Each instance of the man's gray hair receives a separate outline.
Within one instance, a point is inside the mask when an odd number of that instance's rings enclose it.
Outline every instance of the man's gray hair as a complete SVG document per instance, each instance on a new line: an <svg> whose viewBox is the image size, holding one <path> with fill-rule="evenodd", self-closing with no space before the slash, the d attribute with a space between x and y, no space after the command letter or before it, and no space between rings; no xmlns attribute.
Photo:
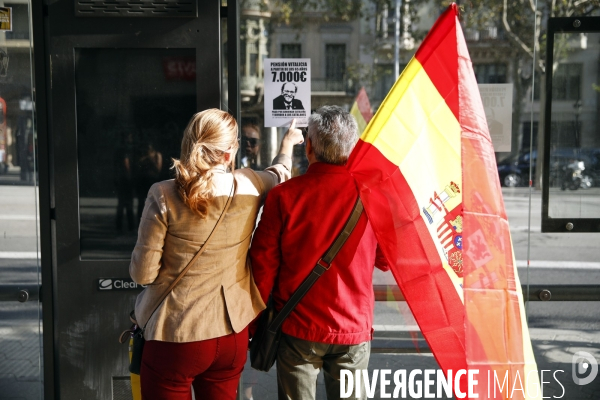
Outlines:
<svg viewBox="0 0 600 400"><path fill-rule="evenodd" d="M338 165L344 165L358 140L358 126L354 117L342 108L338 106L323 106L314 112L309 118L307 138L311 140L312 147L317 161Z"/></svg>

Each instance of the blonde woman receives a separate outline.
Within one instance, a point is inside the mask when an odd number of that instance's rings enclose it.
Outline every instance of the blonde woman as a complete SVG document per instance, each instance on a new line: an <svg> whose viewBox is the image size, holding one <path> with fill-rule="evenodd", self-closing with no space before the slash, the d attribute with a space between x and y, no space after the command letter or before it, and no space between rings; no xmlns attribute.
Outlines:
<svg viewBox="0 0 600 400"><path fill-rule="evenodd" d="M135 313L140 326L146 326L144 335L146 339L141 368L142 397L146 400L159 399L191 399L191 386L202 399L235 399L239 378L247 357L248 334L247 326L265 306L254 283L246 258L259 209L268 191L277 184L290 178L292 147L303 142L302 135L293 122L283 139L278 154L269 168L260 172L244 169L232 171L238 144L238 126L233 116L217 109L211 109L195 114L184 131L180 160L174 160L175 179L156 183L149 190L130 267L130 275L137 284L149 285L136 299ZM160 297L198 251L215 226L230 196L234 197L205 250L155 311L154 307Z"/></svg>

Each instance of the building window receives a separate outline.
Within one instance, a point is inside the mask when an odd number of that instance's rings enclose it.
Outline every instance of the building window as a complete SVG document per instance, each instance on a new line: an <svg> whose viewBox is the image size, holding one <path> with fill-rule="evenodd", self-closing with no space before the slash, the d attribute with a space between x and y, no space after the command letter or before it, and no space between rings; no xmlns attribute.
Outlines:
<svg viewBox="0 0 600 400"><path fill-rule="evenodd" d="M577 148L581 146L580 133L582 129L582 123L578 120L566 120L562 121L551 121L551 144L557 148Z"/></svg>
<svg viewBox="0 0 600 400"><path fill-rule="evenodd" d="M552 88L552 100L571 100L575 101L580 99L580 95L582 71L582 64L578 63L567 63L559 65L553 75Z"/></svg>
<svg viewBox="0 0 600 400"><path fill-rule="evenodd" d="M326 71L325 76L328 81L343 82L346 71L346 44L328 44L325 48L325 57Z"/></svg>
<svg viewBox="0 0 600 400"><path fill-rule="evenodd" d="M540 99L540 86L541 84L540 77L539 73L536 72L534 75L533 86L534 84L533 91L533 96L534 101L539 101Z"/></svg>
<svg viewBox="0 0 600 400"><path fill-rule="evenodd" d="M248 54L248 64L247 69L249 77L250 76L257 76L258 74L258 49L256 43L251 43L253 44L248 44L247 48Z"/></svg>
<svg viewBox="0 0 600 400"><path fill-rule="evenodd" d="M257 44L252 42L246 41L241 41L240 62L240 73L242 77L258 76L258 63L259 59L258 54L258 48Z"/></svg>
<svg viewBox="0 0 600 400"><path fill-rule="evenodd" d="M556 148L575 148L580 147L582 127L582 121L577 119L573 120L551 121L551 136L550 143ZM527 121L522 124L522 137L521 148L527 150L531 147L535 150L537 147L537 139L539 124L537 121L533 121L533 126L531 126L531 122ZM533 144L531 141L531 130L533 130Z"/></svg>
<svg viewBox="0 0 600 400"><path fill-rule="evenodd" d="M375 22L376 26L376 34L378 38L384 38L384 39L389 37L394 38L395 34L395 7L391 6L386 3L376 3L376 18Z"/></svg>
<svg viewBox="0 0 600 400"><path fill-rule="evenodd" d="M537 147L537 137L539 126L538 121L533 121L533 127L531 121L527 121L522 123L522 137L520 149L528 150L531 148L535 150ZM531 137L533 133L533 138Z"/></svg>
<svg viewBox="0 0 600 400"><path fill-rule="evenodd" d="M281 58L301 58L301 44L289 43L285 44L281 44Z"/></svg>
<svg viewBox="0 0 600 400"><path fill-rule="evenodd" d="M474 70L476 77L478 83L482 84L507 83L507 68L505 64L474 64Z"/></svg>
<svg viewBox="0 0 600 400"><path fill-rule="evenodd" d="M383 100L390 90L395 82L394 69L394 64L375 64L375 78L373 88L373 102L379 102ZM400 65L402 71L404 66Z"/></svg>

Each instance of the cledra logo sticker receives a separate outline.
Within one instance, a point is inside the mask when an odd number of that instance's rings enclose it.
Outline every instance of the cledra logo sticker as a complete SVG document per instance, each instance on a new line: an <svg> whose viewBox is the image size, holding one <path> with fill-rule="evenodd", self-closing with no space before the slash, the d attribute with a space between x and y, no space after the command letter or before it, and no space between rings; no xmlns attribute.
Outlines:
<svg viewBox="0 0 600 400"><path fill-rule="evenodd" d="M119 291L124 290L141 290L147 286L143 285L139 285L130 278L98 278L98 290L102 291L117 290Z"/></svg>

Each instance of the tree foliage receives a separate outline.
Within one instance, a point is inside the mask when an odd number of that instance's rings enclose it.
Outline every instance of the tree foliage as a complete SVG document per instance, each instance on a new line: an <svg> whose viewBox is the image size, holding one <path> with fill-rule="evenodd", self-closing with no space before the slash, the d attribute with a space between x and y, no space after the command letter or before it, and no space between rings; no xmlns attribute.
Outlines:
<svg viewBox="0 0 600 400"><path fill-rule="evenodd" d="M596 15L600 9L600 0L497 0L493 1L485 0L473 0L464 2L463 6L465 11L465 25L470 26L487 26L500 24L506 34L507 39L511 41L521 54L536 61L535 68L543 75L546 71L545 61L546 43L546 21L548 17L567 17Z"/></svg>
<svg viewBox="0 0 600 400"><path fill-rule="evenodd" d="M537 72L545 73L545 22L548 17L565 17L598 15L600 10L600 0L469 0L467 1L458 1L462 11L461 19L466 27L481 29L492 26L500 26L505 32L506 36L521 53L531 59L535 56ZM272 9L277 10L279 16L285 24L300 27L305 19L307 12L314 12L326 21L333 20L350 21L362 17L377 17L370 12L387 6L392 10L395 0L272 0ZM409 4L408 11L413 22L418 21L418 11L423 7L441 8L451 4L449 0L404 0L403 4Z"/></svg>
<svg viewBox="0 0 600 400"><path fill-rule="evenodd" d="M465 25L483 25L500 23L506 34L507 39L511 41L514 48L518 50L522 60L527 60L534 65L535 70L540 77L539 82L543 82L545 75L554 71L558 64L568 54L567 44L564 38L557 38L553 49L548 49L554 52L554 65L546 67L547 37L546 22L549 17L569 17L598 15L600 10L600 0L498 0L494 1L484 0L472 0L464 2L466 12ZM539 120L537 136L537 145L538 153L536 173L534 184L536 188L540 188L544 162L544 155L545 127L545 105L546 95L543 83L540 87L539 110ZM516 83L520 85L523 74L519 70ZM517 99L519 103L526 99ZM534 82L529 80L529 85Z"/></svg>
<svg viewBox="0 0 600 400"><path fill-rule="evenodd" d="M600 15L600 0L457 0L461 10L461 22L465 28L479 31L497 28L502 31L504 38L511 42L511 52L515 68L513 82L517 85L518 93L522 96L533 83L532 74L543 78L546 73L546 22L549 17L567 17ZM307 13L318 19L326 21L350 21L360 18L381 18L381 10L387 8L392 13L396 0L270 0L271 10L277 10L280 20L299 29L306 23ZM443 11L451 2L446 0L403 0L402 14L409 13L413 24L411 33L416 40L422 38L424 32L415 32L414 27L418 26L418 17L425 9L433 13ZM566 41L557 37L554 48L555 65L550 66L550 71L554 70L560 61L567 55L568 49ZM353 75L357 81L363 81L368 76L375 77L376 72L359 65L349 67L348 75ZM379 52L379 58L391 55L388 43L378 42L376 35L372 47L373 52ZM541 110L538 139L543 141L543 110ZM544 104L543 85L539 104ZM516 101L526 101L525 96ZM541 148L542 142L537 144ZM385 53L387 47L389 54Z"/></svg>
<svg viewBox="0 0 600 400"><path fill-rule="evenodd" d="M280 17L286 25L300 26L306 12L313 12L320 13L322 17L326 21L333 18L348 21L356 19L362 16L363 4L363 0L274 0L274 9L279 11Z"/></svg>
<svg viewBox="0 0 600 400"><path fill-rule="evenodd" d="M321 18L326 21L332 20L351 21L363 17L368 19L377 17L373 13L374 10L380 10L387 6L391 10L396 2L393 0L273 0L273 9L278 11L279 17L285 24L300 27L308 12L316 13ZM409 5L408 11L413 19L417 18L418 9L429 0L408 0Z"/></svg>

